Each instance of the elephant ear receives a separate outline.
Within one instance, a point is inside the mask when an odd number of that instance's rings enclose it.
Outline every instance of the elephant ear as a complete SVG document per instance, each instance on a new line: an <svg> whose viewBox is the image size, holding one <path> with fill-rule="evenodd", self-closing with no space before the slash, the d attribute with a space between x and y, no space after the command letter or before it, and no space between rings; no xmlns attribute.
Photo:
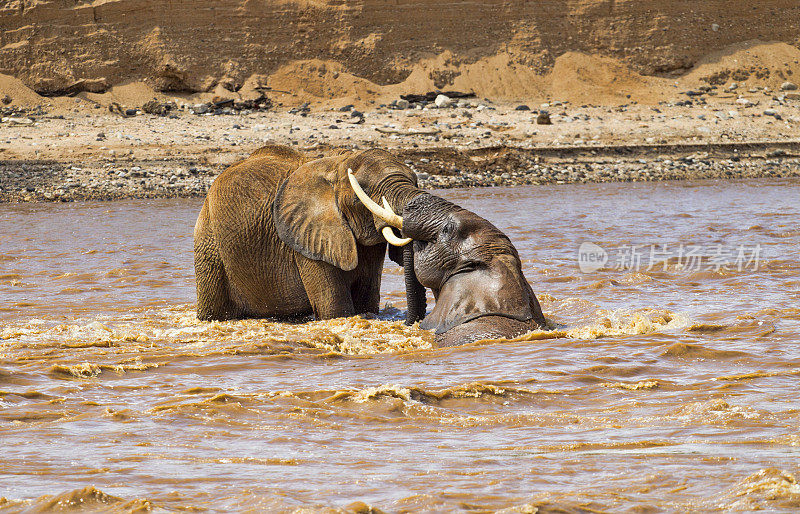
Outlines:
<svg viewBox="0 0 800 514"><path fill-rule="evenodd" d="M355 238L338 205L333 185L336 178L335 166L316 161L299 167L280 184L272 208L277 234L283 242L306 257L315 260L321 260L346 271L354 270L358 263L358 258Z"/></svg>

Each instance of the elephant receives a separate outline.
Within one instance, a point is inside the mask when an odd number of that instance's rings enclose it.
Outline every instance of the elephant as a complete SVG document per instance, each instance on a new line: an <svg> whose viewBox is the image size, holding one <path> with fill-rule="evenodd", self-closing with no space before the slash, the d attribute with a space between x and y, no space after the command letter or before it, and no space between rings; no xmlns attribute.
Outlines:
<svg viewBox="0 0 800 514"><path fill-rule="evenodd" d="M384 200L383 211L359 186L356 179L352 179L354 191L375 215L386 220L413 242L403 253L408 302L407 324L421 319L420 328L436 331L435 340L438 346L451 346L486 339L515 337L534 329L546 327L546 322L537 298L523 274L518 252L508 237L488 221L474 213L432 194L422 191L403 207L403 215L392 222L393 208ZM426 316L425 287L432 289L435 300L434 309Z"/></svg>
<svg viewBox="0 0 800 514"><path fill-rule="evenodd" d="M355 196L346 176L348 170L372 191L390 199L396 205L404 205L419 193L416 174L386 151L370 150L311 160L286 145L267 145L227 169L212 183L194 228L194 258L197 294L197 317L202 320L220 320L250 318L301 318L312 314L319 319L350 316L360 313L378 313L379 295L387 239L399 241L386 223L374 217Z"/></svg>
<svg viewBox="0 0 800 514"><path fill-rule="evenodd" d="M388 241L390 258L403 266L408 300L407 324L422 320L420 328L435 330L437 344L448 345L488 337L511 337L545 323L537 300L523 275L517 252L505 234L477 215L420 189L414 171L384 149L357 151L312 160L287 146L267 145L227 169L212 183L194 228L194 253L197 293L197 317L203 321L248 318L301 318L311 315L323 319L378 312L381 275ZM425 287L432 289L437 303L430 314L426 314Z"/></svg>

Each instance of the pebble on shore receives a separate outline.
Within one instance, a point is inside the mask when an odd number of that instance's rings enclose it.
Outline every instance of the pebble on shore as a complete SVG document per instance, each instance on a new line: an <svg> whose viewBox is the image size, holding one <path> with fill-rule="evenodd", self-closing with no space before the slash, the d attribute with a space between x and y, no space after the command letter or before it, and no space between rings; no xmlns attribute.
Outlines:
<svg viewBox="0 0 800 514"><path fill-rule="evenodd" d="M599 182L619 182L721 178L800 177L800 158L791 158L783 148L767 151L764 156L712 158L706 153L678 156L671 158L591 157L591 151L571 159L544 161L534 153L519 149L506 149L500 158L485 160L482 164L465 167L453 166L452 156L447 152L438 155L429 151L406 150L399 153L407 164L416 172L422 188L484 187ZM58 164L22 163L0 167L0 202L44 201L109 200L128 198L202 197L225 166L201 167L177 158L173 161L147 162L132 161L97 167L89 163L81 167Z"/></svg>

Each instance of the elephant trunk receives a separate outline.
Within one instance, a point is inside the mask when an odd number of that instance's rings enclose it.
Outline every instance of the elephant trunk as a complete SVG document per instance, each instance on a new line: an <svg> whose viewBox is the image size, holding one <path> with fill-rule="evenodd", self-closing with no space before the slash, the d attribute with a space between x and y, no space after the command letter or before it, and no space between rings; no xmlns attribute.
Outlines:
<svg viewBox="0 0 800 514"><path fill-rule="evenodd" d="M414 261L413 246L409 245L403 248L403 263L407 300L407 307L406 324L410 325L417 321L424 319L426 312L426 291L417 278L414 269Z"/></svg>
<svg viewBox="0 0 800 514"><path fill-rule="evenodd" d="M462 209L454 204L437 196L426 193L422 193L408 202L403 210L403 217L404 221L403 230L404 235L418 241L432 241L436 239L441 228L451 212Z"/></svg>
<svg viewBox="0 0 800 514"><path fill-rule="evenodd" d="M431 195L415 187L403 184L395 186L382 187L381 196L385 198L391 209L402 216L407 206L421 196L431 196ZM413 237L408 234L403 226L402 231L404 237Z"/></svg>
<svg viewBox="0 0 800 514"><path fill-rule="evenodd" d="M405 324L410 325L425 318L427 307L425 287L419 281L414 270L414 255L413 244L409 244L402 247L402 263L406 288L407 310ZM431 196L417 188L408 186L404 184L387 184L384 193L390 208L396 212L403 213L408 205L421 196ZM404 225L401 233L405 237L410 237Z"/></svg>
<svg viewBox="0 0 800 514"><path fill-rule="evenodd" d="M391 175L372 188L372 196L381 199L380 204L365 193L352 173L348 169L348 179L355 194L373 215L387 224L401 230L403 236L407 236L402 218L394 212L404 212L406 206L414 201L418 196L431 196L422 191L414 184L408 184L405 177L401 175ZM413 245L407 244L411 239L402 240L395 237L390 226L384 226L381 231L385 238L394 248L390 247L389 253L391 258L403 266L406 289L407 305L406 324L410 325L423 319L426 315L426 289L419 281L414 270L414 254Z"/></svg>

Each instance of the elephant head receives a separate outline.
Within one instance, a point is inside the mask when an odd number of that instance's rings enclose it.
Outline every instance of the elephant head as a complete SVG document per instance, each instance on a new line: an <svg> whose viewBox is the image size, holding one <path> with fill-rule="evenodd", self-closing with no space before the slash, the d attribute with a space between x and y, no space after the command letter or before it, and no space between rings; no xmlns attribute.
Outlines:
<svg viewBox="0 0 800 514"><path fill-rule="evenodd" d="M403 212L403 233L414 240L413 246L415 275L422 285L431 289L436 300L435 307L420 324L421 328L435 330L438 340L451 344L487 337L512 337L546 324L537 299L523 274L518 253L508 237L488 221L469 211L433 195L423 193L407 204ZM463 341L449 341L448 333L457 335Z"/></svg>
<svg viewBox="0 0 800 514"><path fill-rule="evenodd" d="M279 185L272 208L278 236L293 249L311 259L326 262L345 271L354 270L358 264L358 245L371 246L383 243L386 239L395 244L403 244L407 242L396 236L390 227L400 228L394 210L402 211L403 207L420 194L415 173L388 152L375 149L314 160L301 165ZM383 203L392 213L388 216L386 208L378 207L379 216L373 213L357 198L352 186L355 179L368 194L365 199Z"/></svg>

